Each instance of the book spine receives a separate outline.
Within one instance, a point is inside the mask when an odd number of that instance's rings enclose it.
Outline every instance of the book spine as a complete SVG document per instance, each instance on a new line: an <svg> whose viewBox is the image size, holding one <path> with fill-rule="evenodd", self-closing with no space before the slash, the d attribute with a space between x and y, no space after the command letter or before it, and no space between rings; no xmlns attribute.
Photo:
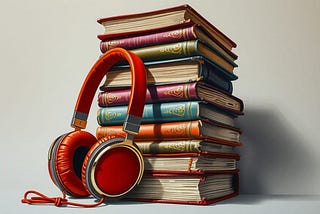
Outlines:
<svg viewBox="0 0 320 214"><path fill-rule="evenodd" d="M186 121L182 122L174 122L154 124L141 124L139 132L135 137L136 140L146 140L159 139L157 140L166 139L188 139L195 138L200 136L200 130L198 121ZM122 125L116 126L106 126L98 127L96 131L96 135L98 139L109 136L118 136L120 137L125 136L126 133L122 130Z"/></svg>
<svg viewBox="0 0 320 214"><path fill-rule="evenodd" d="M231 81L227 79L220 75L220 72L216 70L213 66L209 66L205 64L201 64L201 68L200 70L202 78L206 83L211 84L216 87L230 94L232 94L233 90L233 85Z"/></svg>
<svg viewBox="0 0 320 214"><path fill-rule="evenodd" d="M198 56L202 56L221 67L221 69L233 74L233 69L238 66L234 62L229 60L211 48L206 46L197 40L189 40L180 42L165 44L151 46L135 49L130 50L136 54L145 62L155 61L160 60L176 59L185 57Z"/></svg>
<svg viewBox="0 0 320 214"><path fill-rule="evenodd" d="M168 103L145 104L142 118L142 122L144 123L168 121L177 121L194 120L199 119L199 102L172 102ZM117 124L122 124L126 117L127 106L112 106L114 107L103 108L99 108L98 113L97 120L99 125L103 126Z"/></svg>
<svg viewBox="0 0 320 214"><path fill-rule="evenodd" d="M191 83L177 84L154 86L156 85L148 86L146 97L146 103L156 103L160 101L163 102L178 101L193 100L197 100L198 98L196 91L196 82ZM126 89L106 91L107 92L100 92L98 96L98 105L101 107L113 106L118 105L127 105L129 101L131 88L127 88Z"/></svg>
<svg viewBox="0 0 320 214"><path fill-rule="evenodd" d="M160 153L174 153L191 152L195 152L197 153L201 151L200 148L200 142L202 141L196 140L182 140L178 141L149 141L135 142L142 153L147 153L151 154Z"/></svg>
<svg viewBox="0 0 320 214"><path fill-rule="evenodd" d="M155 33L144 35L124 38L114 39L112 39L101 41L100 46L101 52L103 53L112 48L119 47L121 47L127 49L133 49L147 46L163 44L168 43L180 42L180 41L196 39L196 36L194 32L194 26L190 26L192 27L182 28L176 29L168 31Z"/></svg>
<svg viewBox="0 0 320 214"><path fill-rule="evenodd" d="M149 61L164 60L173 59L192 56L197 55L197 41L193 40L191 41L186 41L174 43L158 45L140 48L131 50L132 52L136 54L144 61Z"/></svg>

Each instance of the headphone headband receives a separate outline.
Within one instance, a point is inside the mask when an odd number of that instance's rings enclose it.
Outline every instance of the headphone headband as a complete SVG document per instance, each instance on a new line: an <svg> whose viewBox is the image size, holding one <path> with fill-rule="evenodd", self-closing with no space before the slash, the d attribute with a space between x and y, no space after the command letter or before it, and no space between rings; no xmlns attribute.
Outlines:
<svg viewBox="0 0 320 214"><path fill-rule="evenodd" d="M113 65L122 60L126 60L129 64L131 69L131 73L132 79L131 84L132 84L129 102L127 112L127 117L124 123L123 129L127 132L134 134L138 133L144 106L146 93L146 74L144 65L142 61L138 56L133 53L121 48L114 48L102 55L93 66L89 72L83 84L81 89L75 106L74 113L71 124L72 127L76 129L84 129L86 126L88 116L93 99L97 89L98 89L100 83L105 75L110 69Z"/></svg>

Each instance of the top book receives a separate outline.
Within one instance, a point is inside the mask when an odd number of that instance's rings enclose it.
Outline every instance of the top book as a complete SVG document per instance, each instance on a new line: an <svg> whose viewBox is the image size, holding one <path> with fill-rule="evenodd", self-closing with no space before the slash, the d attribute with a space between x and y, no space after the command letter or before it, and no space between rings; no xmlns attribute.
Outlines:
<svg viewBox="0 0 320 214"><path fill-rule="evenodd" d="M201 25L207 32L226 48L230 50L236 47L236 43L229 38L201 15L189 5L185 4L180 6L146 12L131 14L109 17L105 18L101 18L96 21L105 27L105 34L111 35L112 34L119 36L120 35L125 35L130 36L130 33L135 33L139 31L148 31L152 29L161 28L165 27L170 26L178 25L185 22L190 22Z"/></svg>

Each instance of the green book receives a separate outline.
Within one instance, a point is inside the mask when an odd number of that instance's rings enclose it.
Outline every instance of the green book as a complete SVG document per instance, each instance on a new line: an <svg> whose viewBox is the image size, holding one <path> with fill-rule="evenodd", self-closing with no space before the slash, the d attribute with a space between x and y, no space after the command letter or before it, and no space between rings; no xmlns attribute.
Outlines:
<svg viewBox="0 0 320 214"><path fill-rule="evenodd" d="M148 61L152 61L174 59L185 57L198 56L202 56L206 58L228 72L233 73L233 69L238 66L235 62L229 59L224 56L219 52L212 47L207 45L203 43L198 40L190 40L186 41L152 46L151 46L130 50L137 54L144 62Z"/></svg>
<svg viewBox="0 0 320 214"><path fill-rule="evenodd" d="M182 102L175 102L159 103L145 104L142 119L142 123L158 123L167 122L182 121L203 119L207 119L212 121L218 123L229 126L234 127L234 116L226 113L216 108L212 105L201 101L186 101ZM103 126L114 125L118 125L122 124L126 117L127 106L114 106L112 107L103 107L98 110L97 119L99 125Z"/></svg>

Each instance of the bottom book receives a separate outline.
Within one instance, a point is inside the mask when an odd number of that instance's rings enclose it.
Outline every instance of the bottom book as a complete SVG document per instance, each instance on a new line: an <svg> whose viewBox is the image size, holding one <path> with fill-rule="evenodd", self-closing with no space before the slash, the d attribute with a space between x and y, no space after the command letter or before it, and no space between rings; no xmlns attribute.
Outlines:
<svg viewBox="0 0 320 214"><path fill-rule="evenodd" d="M213 172L200 175L186 174L173 174L169 173L149 174L145 174L140 183L132 192L130 192L126 200L131 200L147 202L184 204L206 205L218 202L239 195L239 170L237 170Z"/></svg>

